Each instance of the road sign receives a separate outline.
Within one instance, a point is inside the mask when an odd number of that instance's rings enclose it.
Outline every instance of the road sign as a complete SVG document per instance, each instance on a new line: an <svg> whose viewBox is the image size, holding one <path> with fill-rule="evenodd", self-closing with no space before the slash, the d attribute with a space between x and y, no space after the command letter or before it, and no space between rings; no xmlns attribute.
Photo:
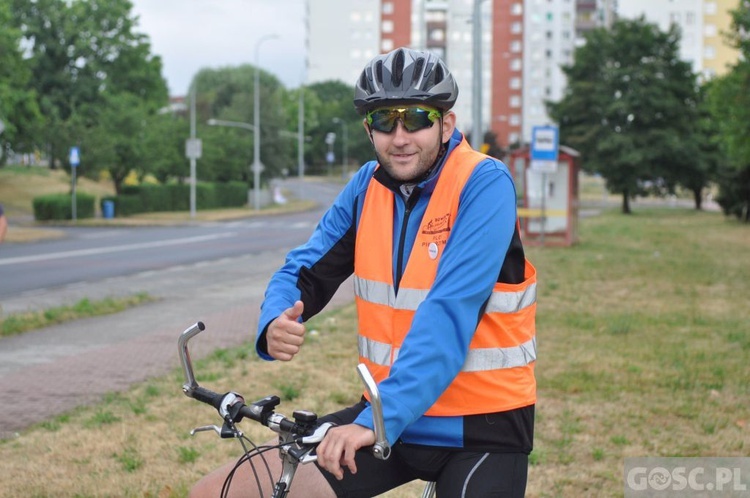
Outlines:
<svg viewBox="0 0 750 498"><path fill-rule="evenodd" d="M74 146L70 148L69 158L70 166L74 168L80 165L80 152L78 146Z"/></svg>
<svg viewBox="0 0 750 498"><path fill-rule="evenodd" d="M530 154L531 164L531 170L539 172L555 172L557 168L558 155L559 151L559 129L555 126L548 125L546 126L536 126L532 128L532 141Z"/></svg>
<svg viewBox="0 0 750 498"><path fill-rule="evenodd" d="M202 155L202 140L197 138L190 138L186 140L185 145L186 156L188 159L195 160L200 159Z"/></svg>

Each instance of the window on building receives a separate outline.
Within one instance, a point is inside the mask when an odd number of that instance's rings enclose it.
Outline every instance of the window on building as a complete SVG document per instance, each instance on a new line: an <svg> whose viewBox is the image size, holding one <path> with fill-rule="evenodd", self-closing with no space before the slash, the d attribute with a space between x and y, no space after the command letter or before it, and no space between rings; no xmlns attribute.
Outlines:
<svg viewBox="0 0 750 498"><path fill-rule="evenodd" d="M716 51L715 47L709 45L704 47L704 59L715 59L716 55Z"/></svg>
<svg viewBox="0 0 750 498"><path fill-rule="evenodd" d="M516 71L520 71L522 68L522 61L520 58L516 58L511 61L510 66L511 70Z"/></svg>
<svg viewBox="0 0 750 498"><path fill-rule="evenodd" d="M521 15L523 12L523 4L521 3L515 3L511 5L511 14L514 15Z"/></svg>
<svg viewBox="0 0 750 498"><path fill-rule="evenodd" d="M717 6L716 2L712 1L708 1L710 2L705 2L704 6L704 10L705 14L712 15L716 14L717 10Z"/></svg>
<svg viewBox="0 0 750 498"><path fill-rule="evenodd" d="M518 108L521 107L521 97L517 95L511 95L509 99L509 103L510 107L514 108Z"/></svg>
<svg viewBox="0 0 750 498"><path fill-rule="evenodd" d="M517 126L521 124L521 116L517 114L513 114L510 116L509 123L510 125Z"/></svg>
<svg viewBox="0 0 750 498"><path fill-rule="evenodd" d="M694 12L690 11L687 11L685 17L685 24L690 26L695 24L695 21L696 17Z"/></svg>
<svg viewBox="0 0 750 498"><path fill-rule="evenodd" d="M447 19L445 10L431 10L425 13L425 20L428 22L446 22Z"/></svg>
<svg viewBox="0 0 750 498"><path fill-rule="evenodd" d="M382 7L382 13L385 14L393 14L394 10L394 6L393 2L383 2Z"/></svg>
<svg viewBox="0 0 750 498"><path fill-rule="evenodd" d="M382 23L381 27L382 33L393 33L394 29L394 24L392 20L383 20Z"/></svg>
<svg viewBox="0 0 750 498"><path fill-rule="evenodd" d="M511 25L511 33L514 34L519 34L523 31L522 24L521 22L513 22Z"/></svg>
<svg viewBox="0 0 750 498"><path fill-rule="evenodd" d="M522 85L521 79L517 77L514 77L509 79L509 88L512 89L520 89Z"/></svg>
<svg viewBox="0 0 750 498"><path fill-rule="evenodd" d="M438 28L430 30L429 35L429 39L433 41L444 41L445 39L445 31L441 28Z"/></svg>
<svg viewBox="0 0 750 498"><path fill-rule="evenodd" d="M717 30L718 32L716 25L712 24L706 24L704 27L704 35L707 37L713 37L717 36Z"/></svg>
<svg viewBox="0 0 750 498"><path fill-rule="evenodd" d="M512 41L510 47L510 51L514 53L517 53L522 51L522 42L518 40L514 40L516 41Z"/></svg>
<svg viewBox="0 0 750 498"><path fill-rule="evenodd" d="M384 38L381 42L381 48L383 52L389 52L395 48L394 42L393 40L388 38Z"/></svg>

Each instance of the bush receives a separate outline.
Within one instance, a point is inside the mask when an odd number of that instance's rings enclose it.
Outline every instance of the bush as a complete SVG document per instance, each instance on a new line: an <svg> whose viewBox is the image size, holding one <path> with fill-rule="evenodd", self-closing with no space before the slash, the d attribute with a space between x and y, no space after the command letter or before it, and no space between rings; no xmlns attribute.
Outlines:
<svg viewBox="0 0 750 498"><path fill-rule="evenodd" d="M126 216L146 212L175 211L187 211L190 207L190 186L186 184L173 184L159 185L148 184L133 186L123 186L121 194L115 197L106 197L102 200L110 200L115 202L115 216ZM209 209L225 207L241 207L247 202L247 185L242 182L230 182L228 183L201 183L196 186L196 205L198 209Z"/></svg>
<svg viewBox="0 0 750 498"><path fill-rule="evenodd" d="M72 220L72 196L69 194L52 194L33 198L34 219L38 221L59 220ZM93 218L95 213L95 196L83 193L76 193L76 219Z"/></svg>

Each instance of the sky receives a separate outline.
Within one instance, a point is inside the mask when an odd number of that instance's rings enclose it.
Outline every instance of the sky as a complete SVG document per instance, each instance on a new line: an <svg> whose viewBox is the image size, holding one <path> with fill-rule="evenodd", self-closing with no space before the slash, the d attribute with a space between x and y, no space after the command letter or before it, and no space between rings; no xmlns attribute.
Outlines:
<svg viewBox="0 0 750 498"><path fill-rule="evenodd" d="M299 87L304 75L305 19L304 0L131 0L133 7L132 13L140 19L134 31L149 36L152 54L162 57L163 73L172 96L186 96L192 78L200 69L238 66L244 64L256 64L256 47L260 38L276 34L278 38L264 40L258 47L258 64L262 69L273 74L288 88Z"/></svg>

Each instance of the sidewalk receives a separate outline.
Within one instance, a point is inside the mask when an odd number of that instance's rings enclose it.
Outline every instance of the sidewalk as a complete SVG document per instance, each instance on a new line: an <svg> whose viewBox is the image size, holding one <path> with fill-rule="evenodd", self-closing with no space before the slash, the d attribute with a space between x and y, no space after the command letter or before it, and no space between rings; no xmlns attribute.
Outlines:
<svg viewBox="0 0 750 498"><path fill-rule="evenodd" d="M96 402L106 393L128 389L132 385L153 376L165 375L178 365L177 338L182 331L200 319L206 324L206 330L191 343L191 355L195 360L217 348L234 346L254 340L259 310L266 284L271 275L283 262L283 254L268 253L168 269L163 271L118 278L9 300L2 304L6 311L41 308L74 302L84 297L94 298L146 292L159 300L117 314L74 321L15 336L0 339L0 439L14 437L16 432L81 405ZM353 301L351 282L346 282L328 308Z"/></svg>

